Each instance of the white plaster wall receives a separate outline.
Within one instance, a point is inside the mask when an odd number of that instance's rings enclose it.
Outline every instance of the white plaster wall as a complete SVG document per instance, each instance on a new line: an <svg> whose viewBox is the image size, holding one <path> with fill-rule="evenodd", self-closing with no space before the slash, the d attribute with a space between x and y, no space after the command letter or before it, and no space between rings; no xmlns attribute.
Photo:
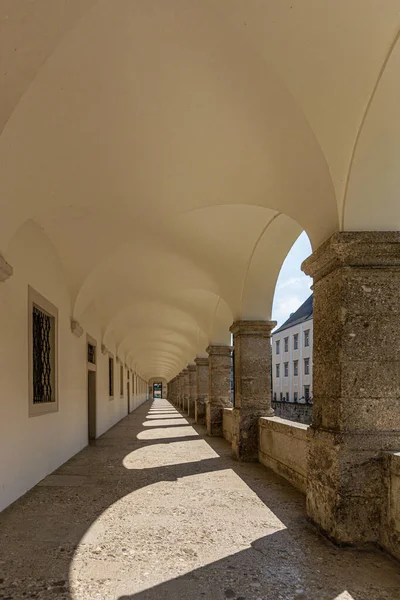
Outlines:
<svg viewBox="0 0 400 600"><path fill-rule="evenodd" d="M312 397L313 391L312 383L313 367L313 320L311 319L298 325L296 325L276 334L272 334L272 376L273 398L276 396L276 400L280 400L280 393L282 392L284 400L286 393L289 393L289 400L293 402L294 396L294 392L298 392L298 399L302 398L304 394L304 385L310 385L310 394ZM308 376L304 374L304 358L310 358L310 371ZM304 347L304 333L308 328L310 331L310 346ZM298 350L293 350L293 338L295 334L299 334L299 345ZM299 369L299 374L295 378L293 362L298 359ZM284 339L289 336L289 347L288 352L284 353ZM287 378L284 377L284 363L288 361L289 373ZM280 339L280 355L276 354L276 341ZM280 364L280 378L276 377L276 364Z"/></svg>
<svg viewBox="0 0 400 600"><path fill-rule="evenodd" d="M79 339L71 332L70 321L72 312L71 301L62 265L53 245L36 224L29 220L15 235L8 248L7 258L14 269L14 275L0 286L0 511L6 507L38 482L88 444L87 372L86 331L97 341L97 436L102 434L127 414L126 373L124 368L124 398L119 397L119 370L116 364L114 388L116 395L111 402L108 396L108 356L101 353L101 330L96 324L95 313L87 315L82 323L86 332ZM28 284L58 308L58 378L59 412L29 418L28 402ZM147 398L144 389L135 399L135 408Z"/></svg>
<svg viewBox="0 0 400 600"><path fill-rule="evenodd" d="M0 405L0 509L4 508L86 445L87 439L86 359L84 343L72 334L70 327L71 306L68 291L64 280L62 267L52 245L34 222L28 222L18 232L11 243L7 255L14 268L14 276L1 286L0 308L0 384L1 388ZM59 412L28 418L28 283L57 307L59 312Z"/></svg>

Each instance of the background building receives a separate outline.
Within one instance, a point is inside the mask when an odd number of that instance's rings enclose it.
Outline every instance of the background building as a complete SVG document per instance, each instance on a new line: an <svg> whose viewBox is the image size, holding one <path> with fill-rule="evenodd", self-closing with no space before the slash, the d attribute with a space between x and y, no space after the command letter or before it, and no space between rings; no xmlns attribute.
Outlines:
<svg viewBox="0 0 400 600"><path fill-rule="evenodd" d="M311 295L285 323L272 334L272 397L274 402L283 402L311 404L313 395L312 384L313 360L313 296ZM298 420L310 421L311 410L305 419L299 418Z"/></svg>

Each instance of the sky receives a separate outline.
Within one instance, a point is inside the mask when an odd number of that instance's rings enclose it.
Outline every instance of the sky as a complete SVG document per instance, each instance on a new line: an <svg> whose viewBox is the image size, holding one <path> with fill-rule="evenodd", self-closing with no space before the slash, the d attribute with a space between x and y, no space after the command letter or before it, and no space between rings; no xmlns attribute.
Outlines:
<svg viewBox="0 0 400 600"><path fill-rule="evenodd" d="M284 262L279 275L275 292L272 313L272 319L277 321L279 326L283 324L289 317L291 313L295 312L308 297L311 293L310 287L312 284L312 279L304 274L301 270L301 262L311 254L311 246L308 238L305 232L303 232L292 247Z"/></svg>

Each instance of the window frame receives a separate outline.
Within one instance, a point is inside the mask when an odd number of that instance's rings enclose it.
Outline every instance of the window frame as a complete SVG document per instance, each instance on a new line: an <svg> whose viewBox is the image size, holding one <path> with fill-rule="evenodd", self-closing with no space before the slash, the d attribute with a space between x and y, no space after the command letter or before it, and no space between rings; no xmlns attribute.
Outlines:
<svg viewBox="0 0 400 600"><path fill-rule="evenodd" d="M293 361L293 376L295 377L299 376L299 363L298 359L297 359Z"/></svg>
<svg viewBox="0 0 400 600"><path fill-rule="evenodd" d="M304 347L309 347L310 345L310 329L308 329L304 331Z"/></svg>
<svg viewBox="0 0 400 600"><path fill-rule="evenodd" d="M284 362L284 378L288 378L289 376L289 362Z"/></svg>
<svg viewBox="0 0 400 600"><path fill-rule="evenodd" d="M294 392L294 400L292 401L297 402L298 402L298 392L296 392L298 391Z"/></svg>
<svg viewBox="0 0 400 600"><path fill-rule="evenodd" d="M274 366L276 366L276 378L280 378L280 364L278 363Z"/></svg>
<svg viewBox="0 0 400 600"><path fill-rule="evenodd" d="M304 385L304 396L305 402L307 402L309 401L311 396L311 392L310 385ZM308 391L308 397L307 399L306 390Z"/></svg>
<svg viewBox="0 0 400 600"><path fill-rule="evenodd" d="M304 375L310 375L310 359L311 358L308 357L304 358Z"/></svg>
<svg viewBox="0 0 400 600"><path fill-rule="evenodd" d="M108 381L109 401L114 400L114 395L115 391L114 386L115 382L114 381L115 377L114 366L114 356L110 355L108 357ZM111 373L110 370L110 364L111 366Z"/></svg>
<svg viewBox="0 0 400 600"><path fill-rule="evenodd" d="M299 335L300 334L296 333L294 334L293 335L293 350L298 350L299 348Z"/></svg>
<svg viewBox="0 0 400 600"><path fill-rule="evenodd" d="M284 353L290 352L289 351L289 336L288 336L284 338Z"/></svg>
<svg viewBox="0 0 400 600"><path fill-rule="evenodd" d="M280 340L276 340L275 342L276 346L276 350L275 354L278 355L280 354Z"/></svg>
<svg viewBox="0 0 400 600"><path fill-rule="evenodd" d="M28 285L28 385L29 389L28 398L28 411L29 417L33 417L51 413L59 412L59 382L58 359L58 343L59 339L58 330L58 308L54 305L36 290L32 286ZM51 327L54 344L51 355L52 393L55 399L50 402L36 403L33 402L33 310L34 306L44 313L51 317Z"/></svg>

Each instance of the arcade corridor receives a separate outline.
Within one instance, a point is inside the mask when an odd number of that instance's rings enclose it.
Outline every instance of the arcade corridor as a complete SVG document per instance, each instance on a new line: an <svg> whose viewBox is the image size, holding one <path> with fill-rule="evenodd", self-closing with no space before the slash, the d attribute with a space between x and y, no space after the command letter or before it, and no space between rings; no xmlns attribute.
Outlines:
<svg viewBox="0 0 400 600"><path fill-rule="evenodd" d="M131 599L142 600L184 599L291 600L295 598L313 600L398 600L400 585L399 565L378 551L359 551L334 547L306 521L303 496L282 479L258 464L236 463L231 458L229 444L223 439L206 437L203 428L194 426L164 399L144 404L27 493L0 515L0 598L14 600L25 598L91 600Z"/></svg>

